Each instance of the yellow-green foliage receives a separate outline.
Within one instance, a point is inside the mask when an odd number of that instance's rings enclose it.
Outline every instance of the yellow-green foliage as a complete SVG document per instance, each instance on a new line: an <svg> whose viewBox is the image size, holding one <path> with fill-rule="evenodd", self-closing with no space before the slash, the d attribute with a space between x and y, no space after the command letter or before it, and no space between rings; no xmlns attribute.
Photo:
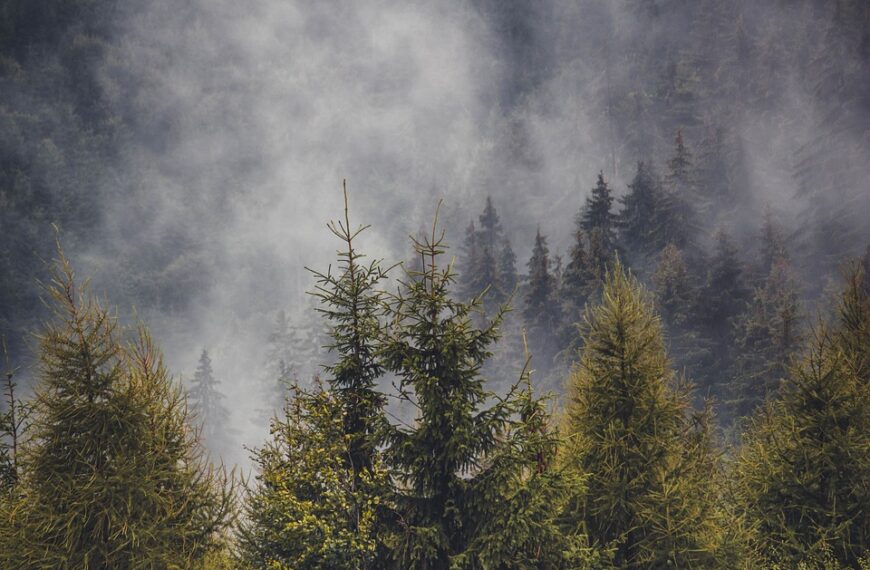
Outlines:
<svg viewBox="0 0 870 570"><path fill-rule="evenodd" d="M860 277L853 273L841 298L838 320L831 326L818 326L812 345L802 361L790 371L778 399L770 403L756 415L745 434L734 465L734 486L735 502L740 513L752 526L759 549L770 559L792 564L823 552L832 560L854 567L870 546L870 394L867 383L867 356L870 346L859 340L867 336L870 308Z"/></svg>
<svg viewBox="0 0 870 570"><path fill-rule="evenodd" d="M363 569L372 567L378 543L376 535L378 514L386 475L381 463L375 459L371 469L355 474L347 459L354 437L344 433L344 411L333 393L322 389L310 394L295 387L285 407L283 417L272 419L272 439L253 455L259 473L247 496L246 519L240 529L240 558L254 568L287 569Z"/></svg>
<svg viewBox="0 0 870 570"><path fill-rule="evenodd" d="M55 318L41 336L40 383L37 390L32 430L21 459L21 475L0 552L0 568L79 568L190 568L215 546L232 504L222 476L206 467L191 430L187 427L184 399L169 377L145 330L131 344L123 344L115 320L84 291L78 289L68 264L62 257L48 291L54 304Z"/></svg>
<svg viewBox="0 0 870 570"><path fill-rule="evenodd" d="M587 488L578 494L566 515L566 523L582 527L593 541L614 549L614 563L620 568L644 568L665 566L694 567L711 564L721 534L717 531L716 482L719 476L712 438L709 413L688 414L689 391L684 382L676 382L667 360L659 318L654 314L646 291L617 264L607 276L600 304L587 314L582 357L569 379L569 396L564 425L565 444L562 454L563 463L583 475Z"/></svg>

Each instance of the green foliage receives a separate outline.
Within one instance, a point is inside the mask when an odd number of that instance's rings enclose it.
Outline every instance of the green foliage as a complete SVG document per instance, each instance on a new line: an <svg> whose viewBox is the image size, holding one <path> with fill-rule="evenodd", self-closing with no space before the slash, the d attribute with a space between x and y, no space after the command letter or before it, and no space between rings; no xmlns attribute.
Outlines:
<svg viewBox="0 0 870 570"><path fill-rule="evenodd" d="M377 355L383 309L382 294L377 285L387 276L376 260L366 264L352 242L366 227L351 229L345 192L345 220L328 224L331 232L342 241L337 274L314 272L317 282L314 294L320 301L319 311L331 325L329 349L337 359L325 368L330 388L308 393L296 386L280 417L272 421L272 440L253 456L258 470L257 485L248 491L247 520L240 528L240 558L255 568L378 568L383 566L383 530L387 477L379 446L378 432L383 424L384 395L375 388L383 369Z"/></svg>
<svg viewBox="0 0 870 570"><path fill-rule="evenodd" d="M601 242L601 247L605 250L612 250L616 243L616 218L612 211L613 199L609 188L604 179L603 172L599 172L596 185L587 199L579 221L579 226L587 235L591 235L593 231L598 230L598 238Z"/></svg>
<svg viewBox="0 0 870 570"><path fill-rule="evenodd" d="M375 455L370 461L368 468L357 472L347 460L355 445L356 435L344 433L348 420L343 404L335 392L319 388L310 393L293 386L282 416L273 418L271 426L271 438L264 447L254 452L253 459L257 469L256 484L247 492L243 520L239 530L239 560L254 569L357 569L374 568L378 547L377 524L386 477L383 464Z"/></svg>
<svg viewBox="0 0 870 570"><path fill-rule="evenodd" d="M869 345L855 342L862 329L853 327L853 323L870 319L870 305L860 287L863 277L860 271L852 271L840 302L839 316L833 327L819 325L814 334L811 347L801 362L790 370L779 397L757 413L746 432L734 465L735 501L741 513L753 525L760 550L772 559L792 564L826 550L840 563L855 567L870 543L870 396L862 373Z"/></svg>
<svg viewBox="0 0 870 570"><path fill-rule="evenodd" d="M566 444L562 453L564 464L586 477L586 489L578 494L565 515L567 523L585 529L591 539L614 550L614 563L619 568L686 567L710 565L719 539L715 512L717 469L709 413L692 416L688 413L689 388L683 383L676 383L667 361L659 318L654 314L647 292L617 263L606 279L601 304L591 309L587 316L581 360L569 378L569 396L564 425Z"/></svg>
<svg viewBox="0 0 870 570"><path fill-rule="evenodd" d="M19 497L9 520L11 531L3 540L10 540L0 552L0 566L12 568L155 568L180 568L192 565L217 546L231 513L232 503L224 474L207 467L187 421L184 397L170 379L146 331L141 328L135 342L122 345L114 318L75 283L72 271L62 255L48 290L56 317L40 336L41 379L34 408L32 431L22 455Z"/></svg>
<svg viewBox="0 0 870 570"><path fill-rule="evenodd" d="M582 547L572 548L557 526L553 506L558 505L566 484L558 471L549 469L555 450L555 435L546 427L547 415L541 403L517 387L503 400L486 391L480 371L497 336L501 315L482 329L472 326L471 313L479 308L480 300L469 303L456 302L449 295L454 278L451 267L441 268L437 262L445 247L434 234L414 245L425 262L421 271L410 274L404 288L390 304L390 320L393 324L383 348L384 365L398 377L398 387L403 401L419 410L414 425L392 424L386 429L386 459L396 486L394 494L395 524L387 542L396 567L422 569L473 568L556 568L566 554L583 552Z"/></svg>
<svg viewBox="0 0 870 570"><path fill-rule="evenodd" d="M546 239L539 230L536 235L534 247L528 265L529 272L523 314L524 320L530 339L530 346L537 359L538 364L542 370L548 370L552 365L552 359L556 352L556 341L561 323L561 311L556 294L558 282L551 272L551 264Z"/></svg>

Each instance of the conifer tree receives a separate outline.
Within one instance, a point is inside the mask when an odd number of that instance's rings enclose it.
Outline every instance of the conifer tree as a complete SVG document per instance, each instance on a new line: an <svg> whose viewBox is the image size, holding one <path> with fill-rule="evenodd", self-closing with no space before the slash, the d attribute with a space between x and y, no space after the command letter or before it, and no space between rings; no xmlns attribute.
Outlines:
<svg viewBox="0 0 870 570"><path fill-rule="evenodd" d="M621 198L622 208L618 216L618 223L620 230L620 237L623 248L628 254L649 254L655 251L659 251L668 244L664 243L657 247L658 243L652 241L657 233L655 227L657 217L656 213L661 192L658 178L652 167L643 162L639 162L634 178L628 186L629 192Z"/></svg>
<svg viewBox="0 0 870 570"><path fill-rule="evenodd" d="M500 222L499 217L490 196L487 196L483 213L478 217L479 225L479 243L484 248L488 248L494 255L503 238L502 228Z"/></svg>
<svg viewBox="0 0 870 570"><path fill-rule="evenodd" d="M516 267L516 256L513 250L509 239L505 238L502 243L502 246L499 258L498 272L500 285L506 299L515 292L518 282L518 277Z"/></svg>
<svg viewBox="0 0 870 570"><path fill-rule="evenodd" d="M529 343L541 369L548 370L556 351L556 340L561 322L561 312L556 295L557 284L550 271L549 252L545 238L538 229L531 258L528 263L529 274L523 315L529 336Z"/></svg>
<svg viewBox="0 0 870 570"><path fill-rule="evenodd" d="M658 265L652 280L653 281L656 303L664 321L669 328L686 324L690 317L690 312L694 302L694 295L687 268L681 252L674 244L668 244L661 252Z"/></svg>
<svg viewBox="0 0 870 570"><path fill-rule="evenodd" d="M270 440L252 455L257 472L255 486L247 492L244 518L237 535L241 562L252 568L275 568L301 570L358 570L378 568L380 505L387 474L378 455L367 458L368 466L357 472L349 461L351 454L359 451L345 432L351 420L336 393L316 385L311 393L297 386L290 386L282 414L272 418Z"/></svg>
<svg viewBox="0 0 870 570"><path fill-rule="evenodd" d="M730 388L730 404L736 417L747 415L774 393L802 342L800 328L800 306L796 284L790 267L786 260L781 257L771 268L769 275L763 284L755 288L747 309L737 322L734 373Z"/></svg>
<svg viewBox="0 0 870 570"><path fill-rule="evenodd" d="M656 243L663 246L671 242L684 251L694 253L697 243L699 216L703 216L706 210L706 204L703 204L696 187L691 156L684 143L681 131L678 131L675 141L675 154L668 162L668 168L665 191L660 193L655 211L655 229Z"/></svg>
<svg viewBox="0 0 870 570"><path fill-rule="evenodd" d="M682 252L672 243L662 250L652 280L656 305L661 314L668 341L668 350L675 369L685 373L692 377L697 377L702 371L702 364L710 355L710 346L699 333L697 320L694 310L698 301L699 292L683 258Z"/></svg>
<svg viewBox="0 0 870 570"><path fill-rule="evenodd" d="M314 294L320 301L319 313L329 322L331 342L327 349L337 358L334 363L325 367L330 389L335 392L345 418L344 435L349 441L349 466L356 477L364 470L371 470L377 442L374 435L383 421L384 396L376 387L376 382L383 372L377 353L384 309L383 292L378 288L387 275L377 259L366 263L365 256L354 247L354 240L369 227L367 225L352 229L350 225L346 189L344 221L332 222L327 226L332 234L341 240L344 250L339 253L338 275L314 271L317 282Z"/></svg>
<svg viewBox="0 0 870 570"><path fill-rule="evenodd" d="M272 420L272 440L253 455L259 471L256 486L249 490L248 520L241 528L241 544L245 559L255 567L318 568L383 568L385 557L382 538L387 477L379 448L378 432L383 424L384 396L375 385L383 370L377 355L383 309L382 292L377 288L386 275L377 259L367 263L353 242L368 226L351 228L345 191L345 219L327 226L342 242L336 273L314 271L317 282L313 295L320 300L319 312L330 325L331 344L327 347L336 359L324 368L329 387L309 393L295 385L282 415Z"/></svg>
<svg viewBox="0 0 870 570"><path fill-rule="evenodd" d="M390 320L394 323L383 350L386 367L398 377L400 394L419 411L414 425L391 425L388 430L386 456L397 485L395 492L396 526L389 543L397 569L444 570L451 568L558 568L563 552L572 550L557 527L553 506L560 504L560 474L547 468L555 450L553 435L546 427L546 412L528 392L516 389L504 399L495 399L485 390L480 371L496 338L500 316L480 330L470 320L476 305L454 301L448 296L454 279L451 267L439 268L438 258L446 250L434 231L431 237L415 245L427 261L422 274L409 276L406 290L390 304Z"/></svg>
<svg viewBox="0 0 870 570"><path fill-rule="evenodd" d="M5 407L0 413L0 496L12 492L17 484L20 476L19 461L19 455L28 425L31 409L30 403L20 400L16 395L17 384L14 379L14 370L8 365L3 373L4 379L2 390ZM0 497L0 503L4 499Z"/></svg>
<svg viewBox="0 0 870 570"><path fill-rule="evenodd" d="M567 336L577 337L575 325L580 322L585 310L586 303L592 293L591 287L593 280L593 275L589 266L589 261L586 251L586 245L583 231L579 227L575 232L575 239L571 249L568 263L562 275L560 291L562 299L564 321L567 327Z"/></svg>
<svg viewBox="0 0 870 570"><path fill-rule="evenodd" d="M231 512L231 494L221 473L208 467L188 425L183 394L172 382L146 331L140 329L138 339L130 345L121 344L114 318L75 283L72 271L62 255L48 291L54 304L55 320L40 336L40 378L34 411L32 434L23 453L20 502L10 523L12 547L0 551L0 568L151 568L192 567L215 548Z"/></svg>
<svg viewBox="0 0 870 570"><path fill-rule="evenodd" d="M201 434L206 445L214 452L220 454L228 452L231 446L227 440L227 431L229 427L229 412L223 403L225 396L221 393L218 382L215 378L210 358L207 351L203 348L188 394L189 407L195 421L202 425Z"/></svg>
<svg viewBox="0 0 870 570"><path fill-rule="evenodd" d="M587 235L591 235L594 230L598 230L601 247L608 252L616 246L616 217L612 210L613 199L609 188L604 179L603 172L599 172L596 185L592 190L591 196L587 197L585 206L581 214L580 227Z"/></svg>
<svg viewBox="0 0 870 570"><path fill-rule="evenodd" d="M688 413L689 389L685 383L674 384L674 375L668 365L660 322L651 307L651 300L640 284L617 263L607 276L601 302L588 313L581 360L569 379L569 395L564 426L566 444L562 455L564 463L586 478L586 490L578 494L565 520L586 527L590 539L614 550L614 563L617 568L702 567L711 565L718 538L715 510L716 460L708 414L692 416Z"/></svg>
<svg viewBox="0 0 870 570"><path fill-rule="evenodd" d="M852 305L853 299L868 300L859 290L861 271L853 271L841 296L836 322L831 326L819 325L814 333L811 347L800 363L791 368L778 397L758 412L744 434L742 444L734 465L734 495L738 511L756 530L755 541L758 549L770 558L792 565L827 550L842 564L857 568L859 559L866 554L870 543L870 395L856 358L855 347L866 356L867 345L856 341L859 331L851 327L850 320L859 306ZM861 311L870 311L865 304Z"/></svg>

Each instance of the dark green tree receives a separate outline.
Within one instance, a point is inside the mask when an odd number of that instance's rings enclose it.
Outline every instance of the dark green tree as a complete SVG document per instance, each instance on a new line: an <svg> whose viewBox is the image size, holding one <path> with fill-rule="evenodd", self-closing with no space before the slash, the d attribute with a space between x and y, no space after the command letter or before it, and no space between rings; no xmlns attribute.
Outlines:
<svg viewBox="0 0 870 570"><path fill-rule="evenodd" d="M565 516L567 522L586 528L590 539L614 551L614 563L617 568L709 567L713 563L720 537L716 508L717 462L708 412L697 415L689 414L690 391L686 383L676 383L667 359L660 320L653 310L651 299L642 286L617 263L606 277L601 304L591 309L586 320L581 361L570 376L564 428L566 443L562 455L564 463L585 478L587 488L578 494Z"/></svg>
<svg viewBox="0 0 870 570"><path fill-rule="evenodd" d="M414 425L394 424L387 430L386 455L395 483L396 526L389 543L396 567L423 570L457 568L558 568L564 551L574 551L557 527L554 506L560 505L561 474L548 468L555 450L554 434L546 427L546 410L520 385L504 399L496 399L485 389L480 370L498 336L499 315L481 330L473 326L471 316L481 301L471 304L454 301L449 295L454 279L452 269L439 267L438 258L446 250L434 231L432 237L414 244L427 261L422 274L409 276L407 286L390 305L390 320L393 324L383 349L385 365L398 377L398 387L404 401L418 409Z"/></svg>
<svg viewBox="0 0 870 570"><path fill-rule="evenodd" d="M382 291L378 288L387 275L377 259L367 262L353 242L369 226L350 226L346 189L344 219L327 226L342 243L336 273L313 271L317 283L313 295L321 302L317 310L329 324L331 341L328 348L336 360L323 368L329 387L308 392L294 385L282 415L272 421L272 440L253 455L259 471L256 486L249 490L248 522L241 527L243 556L256 567L319 568L383 568L385 554L382 542L387 476L378 446L378 434L384 424L385 397L375 386L383 371L377 355L384 308Z"/></svg>
<svg viewBox="0 0 870 570"><path fill-rule="evenodd" d="M20 497L10 524L9 544L0 549L0 566L7 568L119 568L192 567L217 546L231 511L231 494L220 471L209 468L187 422L184 394L171 380L144 328L132 344L121 344L114 318L83 290L78 289L69 265L62 255L48 290L56 317L40 336L40 383L37 389L32 431L22 455Z"/></svg>
<svg viewBox="0 0 870 570"><path fill-rule="evenodd" d="M546 239L538 229L531 258L528 263L528 280L523 315L529 338L529 344L541 370L547 370L551 367L553 357L557 350L557 337L561 323L561 312L557 296L557 283L551 272L551 265Z"/></svg>
<svg viewBox="0 0 870 570"><path fill-rule="evenodd" d="M592 190L591 195L587 197L585 205L581 214L580 227L587 235L591 235L597 229L602 248L608 251L614 249L616 242L616 228L617 224L616 217L612 210L613 199L609 188L604 178L603 172L599 172L596 185Z"/></svg>
<svg viewBox="0 0 870 570"><path fill-rule="evenodd" d="M577 337L576 325L582 320L587 301L591 295L594 284L594 275L590 267L590 263L586 250L587 246L583 231L579 227L575 232L575 239L570 251L569 261L562 274L560 293L562 301L562 311L566 328L565 333L569 340Z"/></svg>
<svg viewBox="0 0 870 570"><path fill-rule="evenodd" d="M661 192L660 183L656 174L651 166L643 162L639 162L634 178L628 186L629 192L621 198L622 208L618 216L622 249L633 259L639 256L648 255L662 249L667 243L659 244L653 240L657 237L655 225L657 218L656 214Z"/></svg>

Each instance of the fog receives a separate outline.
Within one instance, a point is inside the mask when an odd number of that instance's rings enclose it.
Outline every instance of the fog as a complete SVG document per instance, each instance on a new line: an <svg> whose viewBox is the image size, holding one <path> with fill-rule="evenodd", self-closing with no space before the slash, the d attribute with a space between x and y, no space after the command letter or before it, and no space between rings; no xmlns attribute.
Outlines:
<svg viewBox="0 0 870 570"><path fill-rule="evenodd" d="M734 1L733 13L709 14L688 2L600 0L531 2L484 0L421 1L149 0L121 8L112 23L113 56L92 70L104 99L130 121L132 135L115 156L117 178L101 180L110 198L102 203L100 240L73 243L71 253L80 270L128 317L133 311L151 327L173 371L189 379L203 347L209 350L226 395L239 445L258 445L267 434L264 395L266 340L280 309L295 323L312 322L311 277L303 267L326 269L338 246L324 225L342 213L342 179L347 179L353 221L373 225L358 244L368 255L394 262L410 257L409 235L430 223L439 199L450 243L459 247L464 226L481 211L485 197L492 196L523 268L539 225L556 253L566 254L576 214L601 170L621 196L639 160L664 162L678 127L697 156L712 124L724 128L743 176L731 181L738 199L730 205L731 230L744 242L756 234L764 205L770 205L792 234L795 246L816 250L807 232L845 199L817 199L834 187L849 199L854 242L845 249L854 254L869 240L868 140L866 99L851 108L820 93L807 32L834 18L825 7L797 9L784 2ZM122 258L174 282L168 298L184 292L185 303L143 301L113 280ZM734 22L751 40L752 64L716 47L717 38L697 38L699 17ZM711 77L683 77L681 85L715 85L687 103L660 78L684 73L677 60L721 59L703 67ZM799 166L812 145L839 149L835 181L802 174ZM865 52L847 45L838 60L840 70L866 70Z"/></svg>

